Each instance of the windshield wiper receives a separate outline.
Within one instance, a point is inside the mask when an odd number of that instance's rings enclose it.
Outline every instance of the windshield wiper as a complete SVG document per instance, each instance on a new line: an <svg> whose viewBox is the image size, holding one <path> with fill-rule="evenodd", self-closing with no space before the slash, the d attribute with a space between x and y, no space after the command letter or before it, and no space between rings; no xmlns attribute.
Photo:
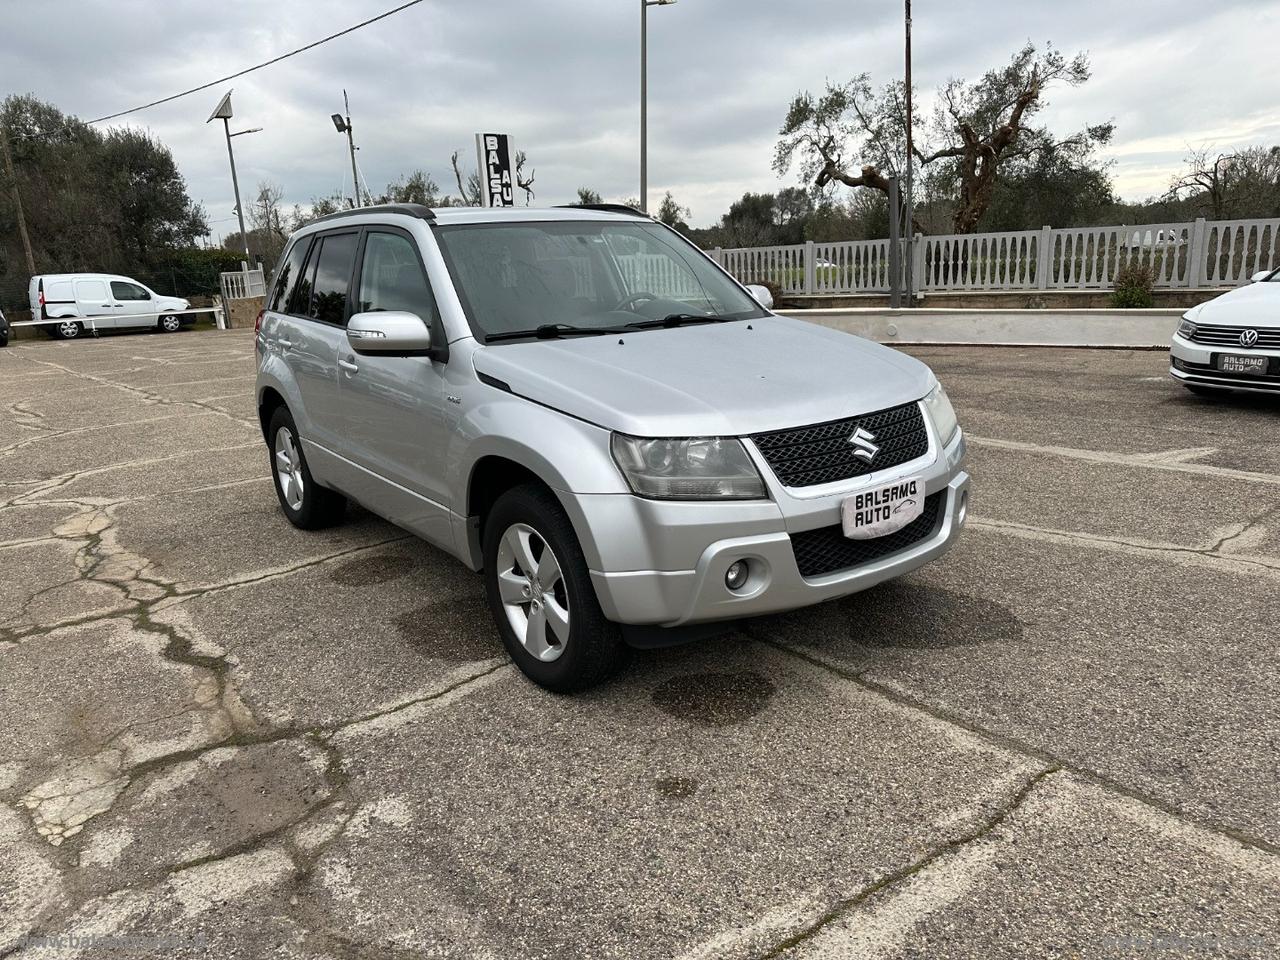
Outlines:
<svg viewBox="0 0 1280 960"><path fill-rule="evenodd" d="M662 318L632 322L625 325L629 328L642 329L662 327L666 328L677 327L689 323L708 323L721 322L730 318L708 314L674 313Z"/></svg>
<svg viewBox="0 0 1280 960"><path fill-rule="evenodd" d="M555 324L544 324L529 329L486 334L485 343L524 338L551 339L574 335L600 335L624 332L615 327L585 327L559 323Z"/></svg>

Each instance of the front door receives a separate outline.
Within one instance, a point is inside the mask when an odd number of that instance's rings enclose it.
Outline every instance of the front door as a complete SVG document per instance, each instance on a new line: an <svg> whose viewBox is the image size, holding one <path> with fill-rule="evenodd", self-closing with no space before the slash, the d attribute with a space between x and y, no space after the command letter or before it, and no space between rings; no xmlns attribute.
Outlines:
<svg viewBox="0 0 1280 960"><path fill-rule="evenodd" d="M377 500L369 504L381 514L435 542L448 545L452 544L443 467L445 439L442 374L445 366L429 358L359 355L344 342L339 349L339 378L344 454L375 479L365 494ZM351 312L405 311L417 314L432 331L433 338L444 337L435 301L414 240L410 235L388 226L366 229L357 281L359 291Z"/></svg>
<svg viewBox="0 0 1280 960"><path fill-rule="evenodd" d="M109 282L115 311L117 315L116 327L154 327L156 323L155 314L155 302L148 290L137 283L121 280L113 280Z"/></svg>

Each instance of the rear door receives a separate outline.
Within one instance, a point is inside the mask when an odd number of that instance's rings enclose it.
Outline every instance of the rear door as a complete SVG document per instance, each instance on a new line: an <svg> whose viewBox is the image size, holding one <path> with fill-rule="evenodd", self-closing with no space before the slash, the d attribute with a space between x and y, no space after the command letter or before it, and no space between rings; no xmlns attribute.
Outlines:
<svg viewBox="0 0 1280 960"><path fill-rule="evenodd" d="M113 306L117 313L116 326L121 327L154 327L156 323L155 314L155 303L150 294L144 287L132 281L112 279L109 284L113 299Z"/></svg>
<svg viewBox="0 0 1280 960"><path fill-rule="evenodd" d="M359 229L318 234L312 242L309 256L289 304L289 311L275 330L275 343L292 373L302 398L303 410L294 412L302 439L321 445L330 452L341 451L337 365L339 348L346 349L345 326L349 314L348 297L359 238Z"/></svg>
<svg viewBox="0 0 1280 960"><path fill-rule="evenodd" d="M75 300L81 317L86 318L85 327L92 329L113 329L116 325L115 315L118 311L106 281L99 278L81 278L73 281Z"/></svg>
<svg viewBox="0 0 1280 960"><path fill-rule="evenodd" d="M443 408L443 364L428 357L382 357L356 354L346 342L339 347L339 382L344 455L373 475L361 499L386 517L440 544L452 544L444 476L445 414ZM412 235L392 226L366 227L352 312L405 311L418 315L431 330L434 343L446 342L432 289Z"/></svg>

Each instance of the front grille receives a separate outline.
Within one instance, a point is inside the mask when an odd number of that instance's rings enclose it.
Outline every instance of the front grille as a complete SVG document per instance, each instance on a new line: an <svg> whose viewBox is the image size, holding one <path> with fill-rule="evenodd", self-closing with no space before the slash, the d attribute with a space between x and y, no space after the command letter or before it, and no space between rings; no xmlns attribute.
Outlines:
<svg viewBox="0 0 1280 960"><path fill-rule="evenodd" d="M848 479L893 467L925 455L928 450L928 437L919 403L907 404L848 419L755 435L751 438L780 481L787 487L802 487ZM856 455L850 439L859 427L871 434L879 450L870 463Z"/></svg>
<svg viewBox="0 0 1280 960"><path fill-rule="evenodd" d="M1197 324L1195 333L1189 338L1194 342L1211 345L1241 348L1240 335L1244 329L1255 329L1258 334L1258 342L1249 349L1280 349L1280 328L1270 328L1241 326L1203 325Z"/></svg>
<svg viewBox="0 0 1280 960"><path fill-rule="evenodd" d="M908 548L932 535L939 524L946 491L940 491L925 498L921 515L905 527L891 534L868 540L856 540L845 537L841 525L837 524L791 535L792 549L801 575L806 578L817 577L845 570L877 560Z"/></svg>

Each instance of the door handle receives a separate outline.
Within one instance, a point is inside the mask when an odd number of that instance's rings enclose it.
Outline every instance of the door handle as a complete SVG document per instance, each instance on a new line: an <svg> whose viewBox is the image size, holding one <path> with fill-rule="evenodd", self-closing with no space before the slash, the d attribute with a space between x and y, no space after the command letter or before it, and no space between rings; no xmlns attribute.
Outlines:
<svg viewBox="0 0 1280 960"><path fill-rule="evenodd" d="M338 366L350 373L357 373L359 368L358 364L351 360L340 358L338 360Z"/></svg>
<svg viewBox="0 0 1280 960"><path fill-rule="evenodd" d="M291 341L283 338L277 338L276 342L281 348L286 350L291 349L293 345Z"/></svg>

